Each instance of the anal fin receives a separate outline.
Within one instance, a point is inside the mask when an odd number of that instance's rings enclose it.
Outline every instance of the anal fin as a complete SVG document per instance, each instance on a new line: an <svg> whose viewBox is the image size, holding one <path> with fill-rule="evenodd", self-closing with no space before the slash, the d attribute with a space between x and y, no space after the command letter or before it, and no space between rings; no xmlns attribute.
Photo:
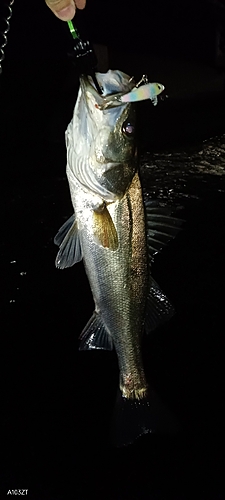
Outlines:
<svg viewBox="0 0 225 500"><path fill-rule="evenodd" d="M99 314L94 312L92 316L83 330L79 338L81 341L79 349L80 350L102 349L103 350L113 350L113 341L111 335L107 331Z"/></svg>

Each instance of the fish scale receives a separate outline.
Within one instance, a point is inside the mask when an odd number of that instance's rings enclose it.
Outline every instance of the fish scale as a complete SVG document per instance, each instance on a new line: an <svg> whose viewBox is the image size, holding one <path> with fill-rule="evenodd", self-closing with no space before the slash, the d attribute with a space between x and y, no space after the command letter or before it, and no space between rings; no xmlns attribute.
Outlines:
<svg viewBox="0 0 225 500"><path fill-rule="evenodd" d="M141 395L147 387L144 381L141 354L141 338L143 331L145 307L148 280L144 213L142 195L139 177L137 173L128 191L122 200L108 205L108 209L112 217L113 222L118 232L119 248L115 251L101 247L94 242L92 228L92 211L82 213L82 207L88 204L85 192L79 193L79 197L75 197L75 213L79 213L80 236L84 262L86 270L98 313L101 317L107 331L112 337L117 352L122 382L129 375L133 381L126 388L126 383L120 383L126 395L130 389L130 396L132 396L131 386L141 389ZM136 397L138 393L136 389Z"/></svg>

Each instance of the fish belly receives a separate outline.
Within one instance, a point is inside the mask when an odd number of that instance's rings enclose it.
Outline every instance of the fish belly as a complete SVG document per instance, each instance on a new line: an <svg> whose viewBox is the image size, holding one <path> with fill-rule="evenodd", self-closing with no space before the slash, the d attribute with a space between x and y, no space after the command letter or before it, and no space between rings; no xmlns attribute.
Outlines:
<svg viewBox="0 0 225 500"><path fill-rule="evenodd" d="M144 323L148 281L146 236L144 210L141 186L138 174L136 173L128 190L122 199L107 205L107 209L110 214L118 235L118 246L116 250L106 248L96 243L93 232L93 210L91 206L91 196L80 190L77 196L72 197L78 222L79 234L82 248L84 264L94 298L96 313L100 315L108 334L112 337L118 358L120 373L120 387L123 394L126 398L140 399L146 395L147 388L141 358L141 340Z"/></svg>

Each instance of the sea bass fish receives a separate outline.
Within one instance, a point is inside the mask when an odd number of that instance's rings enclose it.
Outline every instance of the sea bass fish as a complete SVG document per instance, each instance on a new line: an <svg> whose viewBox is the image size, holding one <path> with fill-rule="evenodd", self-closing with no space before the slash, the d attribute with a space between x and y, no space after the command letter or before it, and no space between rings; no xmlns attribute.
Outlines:
<svg viewBox="0 0 225 500"><path fill-rule="evenodd" d="M97 349L116 350L120 374L120 390L122 403L135 403L135 408L146 406L150 416L142 418L148 421L139 425L136 435L157 430L157 415L152 418L153 413L157 414L158 401L150 394L144 371L141 352L141 342L144 331L150 331L163 322L171 317L174 311L172 306L151 275L151 263L154 254L158 252L166 242L177 234L181 221L170 216L170 211L161 203L150 201L144 203L142 188L139 175L136 142L135 104L128 102L118 104L114 97L128 94L135 86L133 79L122 72L109 70L106 74L97 73L96 75L103 92L101 96L97 93L92 77L81 77L79 91L72 120L66 130L67 160L67 173L74 212L72 216L61 228L55 238L55 243L60 246L55 265L61 269L69 267L83 259L95 303L95 311L81 334L80 350ZM111 106L104 106L109 101Z"/></svg>

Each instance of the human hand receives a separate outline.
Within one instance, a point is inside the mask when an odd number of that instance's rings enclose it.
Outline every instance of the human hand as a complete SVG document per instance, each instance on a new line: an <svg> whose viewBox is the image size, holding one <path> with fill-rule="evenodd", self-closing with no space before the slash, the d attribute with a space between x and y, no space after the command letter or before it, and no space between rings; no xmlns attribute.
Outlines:
<svg viewBox="0 0 225 500"><path fill-rule="evenodd" d="M76 10L76 8L80 9L84 9L84 8L86 4L86 0L45 0L45 1L47 5L58 18L64 21L68 21L72 19L74 17Z"/></svg>

